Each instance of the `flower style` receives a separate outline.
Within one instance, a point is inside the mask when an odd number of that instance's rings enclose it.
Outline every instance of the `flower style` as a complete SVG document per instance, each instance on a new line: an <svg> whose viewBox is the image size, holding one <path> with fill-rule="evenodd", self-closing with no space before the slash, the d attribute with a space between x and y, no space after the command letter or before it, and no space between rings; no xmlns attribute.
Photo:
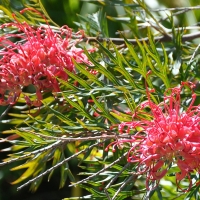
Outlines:
<svg viewBox="0 0 200 200"><path fill-rule="evenodd" d="M169 89L165 93L163 102L157 105L150 98L150 92L147 88L148 101L144 102L137 108L133 117L133 121L120 123L118 127L120 134L125 132L129 134L133 131L137 132L131 136L131 139L122 139L114 142L109 145L106 150L112 145L114 152L117 145L119 147L128 144L130 148L128 154L128 162L134 163L138 163L137 174L147 174L147 189L150 181L154 181L159 182L161 178L165 176L171 166L176 165L180 170L175 174L177 185L180 189L180 181L187 177L189 181L188 191L192 186L191 173L196 172L200 173L200 105L194 107L194 103L196 96L194 92L192 92L192 100L185 112L182 105L181 96L184 86L188 86L192 90L194 84L185 82L180 85L182 86Z"/></svg>
<svg viewBox="0 0 200 200"><path fill-rule="evenodd" d="M35 87L37 98L35 101L31 102L28 96L24 96L28 105L41 106L42 92L47 91L58 92L60 89L56 77L65 80L69 79L65 70L75 73L75 69L72 59L79 63L85 63L90 64L82 49L75 47L75 43L72 39L72 30L66 26L61 27L56 34L47 23L47 26L39 26L38 28L32 27L25 22L20 23L13 14L14 22L2 25L1 28L10 27L16 27L20 32L16 34L8 34L0 37L0 45L3 47L0 51L1 58L0 59L0 105L14 104L22 92L23 87L31 85ZM13 39L20 39L20 42L12 42ZM41 14L35 10L29 8L28 10ZM23 9L21 13L25 12L27 9Z"/></svg>

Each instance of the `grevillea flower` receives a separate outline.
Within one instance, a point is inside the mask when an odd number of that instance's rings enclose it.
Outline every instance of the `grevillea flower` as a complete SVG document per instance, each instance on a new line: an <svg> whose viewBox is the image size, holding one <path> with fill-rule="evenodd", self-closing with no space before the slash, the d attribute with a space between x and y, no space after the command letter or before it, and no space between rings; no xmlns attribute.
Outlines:
<svg viewBox="0 0 200 200"><path fill-rule="evenodd" d="M43 91L47 91L58 92L60 89L56 77L65 80L69 79L65 70L75 73L75 68L72 59L79 63L85 63L90 64L82 49L75 47L76 42L72 38L72 30L66 26L61 27L57 33L53 31L49 25L36 27L31 26L25 22L23 23L19 22L13 14L14 19L14 23L2 24L1 29L8 27L14 27L18 29L19 33L13 34L7 34L0 37L0 44L2 48L0 52L1 57L0 60L0 105L14 104L25 86L33 85L35 87L37 98L35 101L31 102L28 96L24 96L28 105L32 105L39 106L41 103ZM35 10L29 9L27 10L31 10L37 14L41 14ZM14 40L20 40L20 42L11 42ZM21 11L22 14L27 9ZM81 38L81 33L78 38Z"/></svg>
<svg viewBox="0 0 200 200"><path fill-rule="evenodd" d="M129 146L128 158L128 162L137 163L138 168L136 173L141 174L146 174L147 178L147 189L150 181L155 181L159 183L160 179L166 175L171 166L175 166L179 169L175 174L177 185L180 189L180 181L185 180L189 180L189 185L188 190L192 187L191 173L200 173L200 105L194 107L194 103L196 96L194 92L192 92L191 102L187 108L184 107L181 98L181 94L187 85L192 90L194 84L185 82L180 85L182 86L169 89L165 92L163 102L156 104L150 98L150 92L147 88L148 101L141 103L136 110L132 121L119 124L118 128L120 133L130 134L130 139L120 139L110 144L106 149L107 151L111 145L113 150L117 147Z"/></svg>

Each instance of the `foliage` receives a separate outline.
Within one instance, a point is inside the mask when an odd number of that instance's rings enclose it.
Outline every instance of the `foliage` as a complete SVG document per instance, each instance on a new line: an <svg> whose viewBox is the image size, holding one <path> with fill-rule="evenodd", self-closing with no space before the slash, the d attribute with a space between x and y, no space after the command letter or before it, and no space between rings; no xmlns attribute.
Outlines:
<svg viewBox="0 0 200 200"><path fill-rule="evenodd" d="M22 94L15 105L8 105L8 109L1 115L1 123L6 123L2 118L8 113L9 117L6 122L15 126L13 129L3 131L11 136L3 137L1 141L10 143L12 152L0 164L2 166L12 163L17 164L10 171L22 170L22 174L12 184L21 184L18 190L30 184L30 190L35 192L41 183L44 176L48 174L49 181L58 167L60 171L60 189L65 185L66 180L70 180L72 186L78 185L90 193L83 197L70 197L65 199L115 199L119 200L131 198L138 199L173 199L177 198L186 199L199 199L198 171L190 175L190 180L198 182L189 191L181 190L176 190L175 174L178 166L171 166L168 176L163 177L159 183L152 181L147 188L145 184L145 175L137 174L138 164L127 162L127 155L130 147L125 145L118 145L114 152L110 147L109 151L104 151L111 142L131 138L131 134L119 133L118 125L124 122L131 122L140 104L150 99L153 103L158 104L163 101L165 92L170 88L178 87L183 82L193 82L196 86L194 90L197 97L194 105L199 105L199 62L198 58L199 44L193 39L199 36L199 32L189 33L191 26L179 27L176 16L189 10L183 8L171 9L171 13L161 18L162 11L157 9L154 13L142 0L132 1L111 1L107 0L82 2L95 4L98 8L97 12L85 16L78 14L79 22L74 23L86 32L83 39L77 38L73 35L76 46L83 49L89 61L88 63L79 63L73 60L76 72L64 70L68 77L67 81L57 77L61 90L55 93L43 93L42 107L27 106ZM2 2L0 7L2 11L1 24L13 21L12 15L14 11L20 23L24 21L33 26L39 26L46 23L43 17L34 13L30 10L23 16L19 11L25 8L33 8L43 13L51 26L52 30L59 32L56 23L52 21L40 0L32 0L26 1L20 0L15 4L11 4L7 1ZM186 87L181 94L183 109L188 107L192 101L190 89ZM79 175L84 178L77 182L70 163L71 159L76 159L81 170ZM117 33L120 38L112 38L113 31L109 28L111 23L116 27L120 27L121 31ZM116 16L107 15L109 8L115 8ZM26 91L34 100L35 94L29 87ZM2 35L12 32L9 28L1 31ZM181 185L188 188L188 180L184 179ZM156 89L147 96L148 88ZM143 113L142 117L149 120L149 115ZM95 50L91 54L91 49ZM148 113L150 108L146 108Z"/></svg>

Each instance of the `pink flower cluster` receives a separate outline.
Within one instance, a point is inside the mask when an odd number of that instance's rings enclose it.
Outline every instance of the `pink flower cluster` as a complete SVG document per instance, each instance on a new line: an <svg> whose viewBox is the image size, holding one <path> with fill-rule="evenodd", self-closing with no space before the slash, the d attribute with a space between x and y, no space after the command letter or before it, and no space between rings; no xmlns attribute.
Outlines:
<svg viewBox="0 0 200 200"><path fill-rule="evenodd" d="M194 107L194 103L196 96L193 91L191 101L186 110L182 105L181 94L187 85L192 90L194 84L185 82L179 87L172 88L166 91L163 102L157 105L150 98L150 91L147 90L148 101L144 102L138 107L133 116L133 120L130 122L123 122L118 127L120 133L126 133L131 134L131 139L120 139L110 144L106 149L107 151L111 145L115 152L116 145L118 147L128 146L130 148L128 154L128 162L134 163L138 163L137 174L147 174L147 188L150 180L159 182L161 178L165 176L172 165L177 166L179 170L175 175L178 187L180 187L180 182L186 178L189 180L189 185L188 190L192 187L191 173L196 172L200 173L200 105Z"/></svg>
<svg viewBox="0 0 200 200"><path fill-rule="evenodd" d="M32 102L28 96L24 96L28 105L41 106L42 92L46 91L59 92L59 84L56 79L56 77L66 80L69 78L65 71L66 70L74 73L74 65L72 59L80 63L89 63L88 59L81 48L75 47L75 43L72 39L72 30L66 26L61 27L57 33L54 32L48 24L46 26L42 26L35 28L29 25L25 22L21 24L14 15L14 22L12 23L2 25L1 29L8 27L14 27L18 29L18 33L14 34L7 34L0 37L0 44L2 48L0 51L0 105L14 104L17 100L22 91L25 86L33 85L36 91L37 99ZM17 42L12 41L17 39L21 41ZM32 11L41 14L34 10ZM25 8L22 13L26 10Z"/></svg>

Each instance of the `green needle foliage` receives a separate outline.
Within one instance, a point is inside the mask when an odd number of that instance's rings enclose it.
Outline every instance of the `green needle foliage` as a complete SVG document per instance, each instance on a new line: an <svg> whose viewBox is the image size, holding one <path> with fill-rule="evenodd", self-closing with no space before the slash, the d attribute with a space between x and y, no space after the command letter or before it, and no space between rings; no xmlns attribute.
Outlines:
<svg viewBox="0 0 200 200"><path fill-rule="evenodd" d="M199 184L195 185L188 191L174 189L176 185L175 173L177 172L177 166L170 166L170 173L162 178L158 184L153 181L146 187L146 175L137 174L138 163L126 161L130 145L118 145L115 150L105 151L106 147L113 141L124 139L130 139L134 133L129 134L119 133L118 125L124 122L131 122L135 113L142 102L147 102L149 97L153 103L158 104L163 101L164 95L167 89L180 86L182 82L190 81L197 85L194 92L198 95L194 105L199 105L199 46L194 39L199 37L200 33L197 31L191 34L187 31L190 26L180 27L174 23L178 11L182 11L183 14L187 13L187 9L175 9L162 20L161 15L162 10L153 11L142 1L115 1L104 0L100 1L83 1L82 4L89 3L97 5L98 11L87 16L78 14L80 21L74 23L85 31L84 39L79 41L73 34L77 46L83 49L90 63L79 63L73 60L77 72L64 71L69 76L67 81L57 77L61 90L53 94L49 92L43 94L42 106L38 107L28 107L22 94L15 105L7 106L14 108L2 114L1 122L14 125L13 130L5 130L4 133L12 135L7 137L3 136L2 141L10 143L9 154L0 164L2 166L15 162L15 166L10 171L20 170L22 172L18 179L11 184L19 184L18 190L29 185L31 191L35 192L46 175L49 181L58 167L60 171L60 188L64 187L66 180L70 180L72 187L78 185L90 193L82 197L70 197L65 199L110 199L114 200L133 199L199 199ZM32 26L49 23L54 31L58 31L56 23L52 21L40 0L21 1L12 4L7 1L1 1L0 10L2 11L0 20L2 24L13 21L12 13L15 13L20 22L25 21ZM191 91L187 86L181 94L183 107L188 107L191 100ZM80 169L79 177L83 179L77 181L70 164L70 160L76 160ZM44 15L46 20L30 10L23 16L19 11L25 8L35 8ZM115 38L111 37L112 33L108 24L112 24L120 29ZM198 170L196 174L192 174L190 179L198 183L199 175ZM115 16L106 15L110 7L116 10ZM36 98L31 89L26 91L31 100ZM1 31L2 36L13 31L8 28ZM142 113L140 117L152 120L148 114ZM183 180L183 186L188 185L188 180ZM147 95L148 88L154 91ZM2 119L6 114L9 116L6 120ZM87 49L95 49L93 53Z"/></svg>

